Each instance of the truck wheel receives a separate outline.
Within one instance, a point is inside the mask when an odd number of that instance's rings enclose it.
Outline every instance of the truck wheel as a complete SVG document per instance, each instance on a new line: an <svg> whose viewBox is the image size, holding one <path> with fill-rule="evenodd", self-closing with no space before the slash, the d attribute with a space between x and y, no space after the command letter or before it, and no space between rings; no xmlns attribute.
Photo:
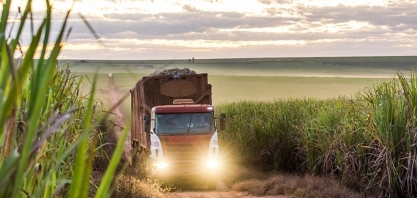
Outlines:
<svg viewBox="0 0 417 198"><path fill-rule="evenodd" d="M149 154L151 154L147 151L145 151L141 154L140 161L141 159L140 164L141 170L143 173L145 177L149 177L151 169L150 164L150 159Z"/></svg>
<svg viewBox="0 0 417 198"><path fill-rule="evenodd" d="M134 149L132 149L131 156L132 161L132 165L136 166L137 165L140 163L140 153L138 152Z"/></svg>
<svg viewBox="0 0 417 198"><path fill-rule="evenodd" d="M132 142L132 147L130 155L131 153L131 161L133 166L139 165L137 164L140 163L140 148L137 142Z"/></svg>

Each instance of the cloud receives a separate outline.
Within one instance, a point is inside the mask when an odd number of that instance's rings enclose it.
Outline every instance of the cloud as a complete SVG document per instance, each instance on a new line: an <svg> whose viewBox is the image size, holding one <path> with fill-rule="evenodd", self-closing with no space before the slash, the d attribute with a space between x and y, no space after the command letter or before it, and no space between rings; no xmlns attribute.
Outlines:
<svg viewBox="0 0 417 198"><path fill-rule="evenodd" d="M396 53L405 54L416 53L417 25L414 21L417 17L417 2L405 1L395 1L389 2L385 5L369 5L365 4L356 6L338 4L330 6L304 4L294 0L254 0L259 7L249 10L216 8L225 1L204 1L204 6L193 1L180 1L176 2L173 10L158 7L158 11L140 12L140 2L153 3L149 1L137 1L137 6L122 13L117 7L100 7L105 11L100 15L93 12L82 13L107 45L111 47L107 50L118 49L115 53L124 57L131 51L142 53L147 56L153 56L148 52L167 54L174 53L181 57L189 52L195 53L200 56L222 57L226 55L242 57L255 52L260 55L271 56L275 54L281 56L303 56L307 54L320 56L324 54L333 55L338 53L346 55L362 54L366 55ZM69 25L73 30L70 37L70 42L75 46L81 46L90 43L94 47L97 42L94 37L81 19L73 12ZM54 30L61 26L66 11L57 10L54 16L53 25ZM209 46L221 46L227 42L231 43L222 49ZM114 5L121 4L123 0L111 0ZM202 48L193 47L201 41ZM42 16L42 12L36 12L36 15ZM93 47L90 51L101 50ZM73 52L69 53L73 47L67 51L67 56ZM202 51L211 53L205 56ZM297 45L286 45L292 42ZM259 9L261 12L252 12Z"/></svg>
<svg viewBox="0 0 417 198"><path fill-rule="evenodd" d="M188 4L186 5L184 5L183 8L184 10L190 12L194 12L199 11L199 10L192 6Z"/></svg>
<svg viewBox="0 0 417 198"><path fill-rule="evenodd" d="M163 36L167 36L175 34L183 34L195 32L200 33L205 31L210 28L227 29L265 27L287 25L291 22L291 18L277 16L266 18L254 16L245 16L244 14L233 12L219 13L221 12L212 12L196 11L198 12L176 13L164 13L156 15L138 14L113 14L105 15L106 19L104 20L89 20L91 24L95 24L95 26L99 26L105 30L105 34L112 34L119 31L132 31L137 33L140 35L152 35L156 37Z"/></svg>
<svg viewBox="0 0 417 198"><path fill-rule="evenodd" d="M387 6L360 6L352 7L348 6L328 7L309 7L301 5L297 7L298 12L303 13L303 19L308 22L320 21L324 20L331 23L337 23L349 21L365 21L377 26L385 26L394 27L399 24L405 24L408 26L417 27L417 24L413 22L417 15L417 11L413 8L417 6L417 3L410 3L406 4L391 4Z"/></svg>
<svg viewBox="0 0 417 198"><path fill-rule="evenodd" d="M138 36L138 34L134 32L128 31L124 32L120 32L112 35L116 38L126 38L124 39L137 38Z"/></svg>
<svg viewBox="0 0 417 198"><path fill-rule="evenodd" d="M285 4L289 4L293 3L293 0L257 0L261 3L264 4L268 4L268 5L272 3Z"/></svg>
<svg viewBox="0 0 417 198"><path fill-rule="evenodd" d="M183 46L176 46L150 43L141 45L134 45L130 42L124 43L115 42L108 46L109 50L100 49L92 49L84 54L80 54L79 50L73 50L69 51L64 49L66 58L77 57L81 57L92 59L123 59L186 59L190 57L203 58L231 58L254 57L290 57L294 56L305 57L332 56L382 56L405 55L415 55L417 52L417 45L404 47L400 45L395 41L386 42L376 41L357 41L350 39L328 42L314 42L303 45L246 45L238 47L228 48L223 47L221 48L191 48ZM117 50L110 50L113 48L117 48ZM132 52L135 56L131 56Z"/></svg>
<svg viewBox="0 0 417 198"><path fill-rule="evenodd" d="M271 8L266 10L271 16L251 16L236 12L212 12L199 10L189 5L182 7L188 12L174 13L144 14L106 14L103 19L89 19L91 23L103 29L103 33L108 34L113 34L119 31L121 32L130 31L135 32L139 35L146 35L158 37L179 34L202 33L211 28L222 29L254 28L277 27L283 27L287 26L294 31L302 31L308 28L313 28L318 26L333 25L337 26L350 21L355 21L368 23L376 28L381 27L385 27L390 31L403 31L409 29L417 29L417 24L413 22L417 16L417 10L415 11L411 5L398 5L391 7L370 7L366 6L350 7L346 6L330 7L309 7L301 5L291 9L286 10ZM295 17L283 16L283 12L294 13Z"/></svg>

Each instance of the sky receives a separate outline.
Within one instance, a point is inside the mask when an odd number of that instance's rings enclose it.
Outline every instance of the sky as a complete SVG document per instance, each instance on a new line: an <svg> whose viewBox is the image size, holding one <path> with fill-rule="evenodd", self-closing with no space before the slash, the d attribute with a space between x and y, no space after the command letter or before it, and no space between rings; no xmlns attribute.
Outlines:
<svg viewBox="0 0 417 198"><path fill-rule="evenodd" d="M221 58L287 57L323 57L346 56L417 56L417 0L76 0L70 14L69 27L73 28L60 56L64 59L108 59L115 60L128 59L132 60L163 59L188 59L193 57L202 59ZM55 30L61 25L65 14L72 4L72 0L51 0L53 7L53 18ZM33 8L35 18L41 19L44 14L44 0L34 0ZM100 38L96 39L79 16L84 16ZM12 7L15 11L22 1L14 0ZM30 30L24 33L30 36Z"/></svg>

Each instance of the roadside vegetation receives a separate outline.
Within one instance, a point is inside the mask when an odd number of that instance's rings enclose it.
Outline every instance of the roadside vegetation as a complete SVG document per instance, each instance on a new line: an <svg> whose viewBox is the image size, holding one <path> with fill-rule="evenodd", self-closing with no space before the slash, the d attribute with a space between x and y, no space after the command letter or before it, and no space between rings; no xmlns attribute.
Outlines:
<svg viewBox="0 0 417 198"><path fill-rule="evenodd" d="M222 134L223 141L233 145L234 160L239 163L248 164L263 171L276 171L324 176L337 179L343 184L360 192L386 197L414 197L417 193L417 157L416 153L417 137L416 127L417 121L417 72L413 71L408 79L401 74L391 81L377 84L351 98L342 97L324 100L306 98L302 99L276 100L272 102L264 102L242 101L218 106L218 112L227 113L227 131Z"/></svg>
<svg viewBox="0 0 417 198"><path fill-rule="evenodd" d="M114 180L125 168L120 162L128 130L127 123L119 138L109 141L114 125L109 120L109 114L116 106L106 107L99 101L95 99L97 74L90 78L74 75L69 69L69 65L59 65L57 58L72 29L67 24L71 9L65 16L57 34L52 35L52 8L49 1L45 1L45 15L38 25L32 19L34 13L31 11L32 1L28 2L16 12L11 7L12 0L4 0L2 4L0 31L0 184L0 197L101 197L110 197L115 191L119 193L119 186L114 185ZM160 191L156 188L157 182L149 182L136 179L135 184L143 184L149 186L143 190L135 191L135 196L152 196ZM91 83L91 89L85 92L80 91L81 84L87 80ZM23 31L30 31L30 37L24 37ZM23 45L22 40L30 42L27 47ZM123 176L119 177L127 184L131 184L129 180L124 181Z"/></svg>
<svg viewBox="0 0 417 198"><path fill-rule="evenodd" d="M164 193L171 191L171 187L167 187L162 185L159 181L150 179L139 178L137 174L124 173L117 176L114 194L113 193L114 197L118 197L122 198L129 197L147 197L160 198L164 197Z"/></svg>
<svg viewBox="0 0 417 198"><path fill-rule="evenodd" d="M326 177L315 176L307 174L303 175L299 175L291 173L263 173L258 170L251 170L248 168L239 168L238 174L231 184L231 189L235 191L244 191L252 195L262 196L269 195L284 195L307 198L316 198L329 197L334 198L338 197L343 198L361 198L366 197L361 193L350 189L342 184L337 179Z"/></svg>

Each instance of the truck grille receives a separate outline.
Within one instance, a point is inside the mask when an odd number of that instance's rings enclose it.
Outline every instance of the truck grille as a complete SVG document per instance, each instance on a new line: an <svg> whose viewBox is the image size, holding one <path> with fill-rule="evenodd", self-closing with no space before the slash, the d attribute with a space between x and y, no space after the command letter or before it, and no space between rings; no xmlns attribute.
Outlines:
<svg viewBox="0 0 417 198"><path fill-rule="evenodd" d="M174 136L161 136L159 137L162 143L164 157L169 163L170 169L174 169L181 172L191 172L196 171L200 169L205 165L207 158L209 145L212 134L207 135L196 135Z"/></svg>

